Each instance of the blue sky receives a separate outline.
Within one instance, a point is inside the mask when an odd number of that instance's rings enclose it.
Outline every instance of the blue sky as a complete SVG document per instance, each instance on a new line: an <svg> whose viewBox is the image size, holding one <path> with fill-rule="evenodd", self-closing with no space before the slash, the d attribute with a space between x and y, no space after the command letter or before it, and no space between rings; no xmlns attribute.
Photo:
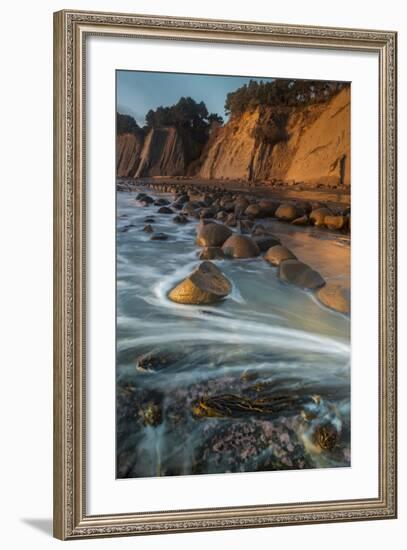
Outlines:
<svg viewBox="0 0 407 550"><path fill-rule="evenodd" d="M197 102L204 101L210 113L217 113L225 119L224 106L226 95L250 81L250 79L268 81L273 80L268 78L203 75L133 71L117 71L117 109L119 113L132 115L140 126L144 126L146 113L151 109L155 109L159 106L170 106L174 104L182 97L190 96Z"/></svg>

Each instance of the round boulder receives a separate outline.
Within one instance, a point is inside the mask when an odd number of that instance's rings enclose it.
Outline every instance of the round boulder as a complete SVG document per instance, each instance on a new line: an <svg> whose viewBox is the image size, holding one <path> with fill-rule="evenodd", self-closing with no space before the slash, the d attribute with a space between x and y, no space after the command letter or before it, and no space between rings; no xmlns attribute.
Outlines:
<svg viewBox="0 0 407 550"><path fill-rule="evenodd" d="M236 215L232 213L229 213L225 221L225 224L231 227L235 227L237 226L237 222Z"/></svg>
<svg viewBox="0 0 407 550"><path fill-rule="evenodd" d="M179 224L184 224L188 223L189 220L188 220L187 216L186 216L182 214L178 214L173 218L173 222Z"/></svg>
<svg viewBox="0 0 407 550"><path fill-rule="evenodd" d="M224 259L224 254L221 247L204 247L201 251L199 255L199 259L204 260L209 260Z"/></svg>
<svg viewBox="0 0 407 550"><path fill-rule="evenodd" d="M264 256L264 259L271 264L275 266L279 266L284 261L293 259L296 260L296 256L287 248L281 245L276 245L269 248Z"/></svg>
<svg viewBox="0 0 407 550"><path fill-rule="evenodd" d="M310 220L314 223L315 226L322 226L324 225L325 217L330 215L331 217L332 213L328 208L324 207L319 207L321 208L313 209L309 216Z"/></svg>
<svg viewBox="0 0 407 550"><path fill-rule="evenodd" d="M260 236L256 236L252 239L255 241L261 252L265 252L272 247L276 246L281 244L279 239L271 235L262 235Z"/></svg>
<svg viewBox="0 0 407 550"><path fill-rule="evenodd" d="M229 228L222 224L212 223L202 225L198 231L196 242L199 246L206 247L218 247L222 246L225 241L232 235L232 231Z"/></svg>
<svg viewBox="0 0 407 550"><path fill-rule="evenodd" d="M170 207L166 206L161 206L158 210L157 212L160 214L172 214L174 213L172 209Z"/></svg>
<svg viewBox="0 0 407 550"><path fill-rule="evenodd" d="M159 206L165 206L169 204L171 202L167 199L163 198L158 198L160 199L155 200L154 205Z"/></svg>
<svg viewBox="0 0 407 550"><path fill-rule="evenodd" d="M214 218L214 217L216 214L216 209L211 207L205 207L201 209L200 213L200 217L201 219L205 219Z"/></svg>
<svg viewBox="0 0 407 550"><path fill-rule="evenodd" d="M222 247L225 256L235 258L249 258L256 257L260 254L260 250L258 246L254 240L250 237L246 235L232 235L225 241Z"/></svg>
<svg viewBox="0 0 407 550"><path fill-rule="evenodd" d="M288 203L284 203L279 206L275 212L275 217L283 221L287 221L290 222L297 218L298 216L298 212L296 206L292 204Z"/></svg>
<svg viewBox="0 0 407 550"><path fill-rule="evenodd" d="M215 216L217 220L221 221L225 221L227 219L228 215L225 210L220 210Z"/></svg>
<svg viewBox="0 0 407 550"><path fill-rule="evenodd" d="M271 200L265 199L261 199L258 204L261 210L261 214L265 217L270 216L274 216L275 213L279 205L280 204L276 202Z"/></svg>
<svg viewBox="0 0 407 550"><path fill-rule="evenodd" d="M350 289L342 287L341 285L333 283L328 283L318 291L317 296L321 303L330 308L336 311L343 313L350 314Z"/></svg>
<svg viewBox="0 0 407 550"><path fill-rule="evenodd" d="M204 261L187 277L169 292L168 298L177 303L194 305L209 304L219 301L226 297L230 292L232 287L230 282L223 274L217 266L208 261Z"/></svg>
<svg viewBox="0 0 407 550"><path fill-rule="evenodd" d="M306 264L294 259L288 259L281 262L279 266L279 277L281 281L292 284L304 289L315 289L323 286L325 282L321 275Z"/></svg>
<svg viewBox="0 0 407 550"><path fill-rule="evenodd" d="M324 223L327 228L333 230L340 230L345 228L347 220L345 216L339 215L336 216L332 215L327 215L324 219Z"/></svg>
<svg viewBox="0 0 407 550"><path fill-rule="evenodd" d="M235 202L234 205L234 212L236 216L241 216L244 211L246 210L250 203L249 202L245 197L238 197Z"/></svg>
<svg viewBox="0 0 407 550"><path fill-rule="evenodd" d="M262 215L262 210L259 204L253 203L255 204L251 204L245 209L244 214L247 216L255 218L257 217L261 217Z"/></svg>

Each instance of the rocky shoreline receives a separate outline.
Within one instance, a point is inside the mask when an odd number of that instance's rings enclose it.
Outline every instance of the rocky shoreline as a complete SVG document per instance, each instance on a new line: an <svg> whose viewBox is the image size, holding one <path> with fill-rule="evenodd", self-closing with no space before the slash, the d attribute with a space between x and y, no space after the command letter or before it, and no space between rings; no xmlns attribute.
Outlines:
<svg viewBox="0 0 407 550"><path fill-rule="evenodd" d="M314 293L319 302L329 308L344 314L350 314L350 291L348 286L325 281L319 272L299 259L268 227L268 220L277 220L296 227L314 226L328 232L340 235L350 235L351 217L350 208L345 204L297 199L293 200L265 197L254 193L223 187L219 185L198 183L193 185L180 181L175 182L157 181L139 182L133 179L117 179L117 191L134 191L141 187L146 190L138 193L136 199L141 206L156 206L158 215L173 216L174 223L185 224L191 221L198 221L196 243L201 249L198 253L199 260L204 260L196 269L170 291L168 298L175 302L194 305L214 303L225 298L231 292L231 284L212 260L225 259L238 260L261 257L272 266L278 268L278 279L285 284L290 284ZM169 236L154 230L155 216L146 216L143 231L151 234L150 240L166 240ZM172 195L171 199L163 198L153 199L147 191Z"/></svg>

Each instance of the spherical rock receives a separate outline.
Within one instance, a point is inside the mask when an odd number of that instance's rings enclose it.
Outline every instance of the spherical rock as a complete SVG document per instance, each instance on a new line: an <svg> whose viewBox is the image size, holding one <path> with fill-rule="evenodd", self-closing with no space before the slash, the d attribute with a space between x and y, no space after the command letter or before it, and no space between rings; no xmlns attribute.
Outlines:
<svg viewBox="0 0 407 550"><path fill-rule="evenodd" d="M257 217L261 217L262 213L262 211L261 207L257 204L253 203L255 204L251 204L244 210L244 214L247 216L255 218Z"/></svg>
<svg viewBox="0 0 407 550"><path fill-rule="evenodd" d="M216 209L211 207L204 207L206 208L202 208L200 212L200 218L203 219L214 218L216 214Z"/></svg>
<svg viewBox="0 0 407 550"><path fill-rule="evenodd" d="M203 225L201 225L198 231L196 242L199 246L206 247L218 247L222 246L225 241L232 235L232 231L229 228L222 224L214 223L210 223Z"/></svg>
<svg viewBox="0 0 407 550"><path fill-rule="evenodd" d="M157 212L160 214L173 214L174 212L170 207L166 206L163 206L159 208Z"/></svg>
<svg viewBox="0 0 407 550"><path fill-rule="evenodd" d="M230 282L216 265L208 261L204 261L187 277L174 288L170 291L168 296L170 300L178 303L194 305L209 304L219 301L226 297L230 292L232 287Z"/></svg>
<svg viewBox="0 0 407 550"><path fill-rule="evenodd" d="M222 247L225 256L235 258L249 258L256 257L260 254L260 250L258 246L254 240L250 237L246 235L232 235L225 241Z"/></svg>
<svg viewBox="0 0 407 550"><path fill-rule="evenodd" d="M331 217L332 213L328 208L324 207L319 207L321 208L313 209L309 216L310 220L314 223L315 226L322 226L324 225L325 217L330 215Z"/></svg>
<svg viewBox="0 0 407 550"><path fill-rule="evenodd" d="M224 210L220 210L216 215L215 218L220 221L225 221L227 218L228 214Z"/></svg>
<svg viewBox="0 0 407 550"><path fill-rule="evenodd" d="M315 289L323 286L325 282L321 275L306 264L294 259L288 259L281 262L279 266L279 277L281 281L296 285L297 286L304 289Z"/></svg>
<svg viewBox="0 0 407 550"><path fill-rule="evenodd" d="M225 221L225 224L231 227L235 227L237 226L237 222L236 215L233 213L229 213Z"/></svg>
<svg viewBox="0 0 407 550"><path fill-rule="evenodd" d="M155 200L154 205L159 206L165 206L169 204L171 202L167 199L163 198L158 198L160 199Z"/></svg>
<svg viewBox="0 0 407 550"><path fill-rule="evenodd" d="M345 216L339 215L336 216L332 215L327 215L324 219L324 224L328 229L335 230L340 230L345 228L347 220Z"/></svg>
<svg viewBox="0 0 407 550"><path fill-rule="evenodd" d="M279 266L284 261L293 259L296 260L296 256L288 249L285 247L280 245L276 245L269 248L264 256L264 259L271 264L275 266Z"/></svg>
<svg viewBox="0 0 407 550"><path fill-rule="evenodd" d="M199 255L199 259L204 260L209 260L224 259L224 254L221 247L204 247L201 251Z"/></svg>
<svg viewBox="0 0 407 550"><path fill-rule="evenodd" d="M265 217L270 216L274 216L276 211L279 206L278 202L267 199L261 199L258 204L261 210L261 215Z"/></svg>
<svg viewBox="0 0 407 550"><path fill-rule="evenodd" d="M279 239L271 235L260 235L262 236L257 236L253 237L254 242L255 241L259 248L261 252L265 252L271 247L281 244Z"/></svg>
<svg viewBox="0 0 407 550"><path fill-rule="evenodd" d="M298 216L298 212L296 207L294 204L286 203L282 203L277 209L275 213L275 216L279 219L283 221L287 221L290 222L297 218Z"/></svg>
<svg viewBox="0 0 407 550"><path fill-rule="evenodd" d="M185 224L189 222L188 217L182 214L178 214L173 218L173 222L179 224Z"/></svg>
<svg viewBox="0 0 407 550"><path fill-rule="evenodd" d="M342 287L341 285L333 283L328 283L320 289L317 294L318 299L326 306L336 311L343 313L350 314L350 289Z"/></svg>
<svg viewBox="0 0 407 550"><path fill-rule="evenodd" d="M244 197L238 197L235 202L234 205L234 212L236 216L241 216L242 214L250 204L248 200Z"/></svg>

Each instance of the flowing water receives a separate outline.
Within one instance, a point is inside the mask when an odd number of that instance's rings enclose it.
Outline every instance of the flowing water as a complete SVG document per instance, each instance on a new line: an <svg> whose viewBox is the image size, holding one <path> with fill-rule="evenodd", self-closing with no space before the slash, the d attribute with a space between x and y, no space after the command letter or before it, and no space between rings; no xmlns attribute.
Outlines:
<svg viewBox="0 0 407 550"><path fill-rule="evenodd" d="M278 281L276 269L260 258L245 260L215 260L216 264L232 283L234 289L224 301L210 306L179 305L167 299L168 291L199 264L195 220L185 225L174 224L173 215L157 214L158 206L143 207L136 200L137 192L117 192L117 474L118 478L325 467L350 466L350 318L323 307L311 293ZM298 228L273 221L273 231L302 260L321 272L325 279L341 279L346 285L349 281L349 240L314 228ZM154 231L168 234L168 240L154 241L142 230L147 216L154 216Z"/></svg>

